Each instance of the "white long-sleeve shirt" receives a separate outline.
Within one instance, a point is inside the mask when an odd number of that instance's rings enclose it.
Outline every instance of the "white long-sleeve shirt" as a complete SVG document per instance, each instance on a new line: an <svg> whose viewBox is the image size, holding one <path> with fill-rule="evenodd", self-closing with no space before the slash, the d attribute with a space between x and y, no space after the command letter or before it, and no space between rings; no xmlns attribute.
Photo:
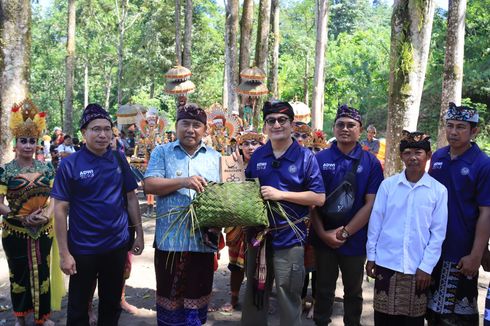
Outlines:
<svg viewBox="0 0 490 326"><path fill-rule="evenodd" d="M445 238L448 214L447 203L448 197L446 188L427 173L416 183L412 186L405 176L405 170L398 174L384 180L379 187L369 222L367 248L367 259L383 267L406 274L415 274L418 268L431 275L433 269L440 257L442 244Z"/></svg>

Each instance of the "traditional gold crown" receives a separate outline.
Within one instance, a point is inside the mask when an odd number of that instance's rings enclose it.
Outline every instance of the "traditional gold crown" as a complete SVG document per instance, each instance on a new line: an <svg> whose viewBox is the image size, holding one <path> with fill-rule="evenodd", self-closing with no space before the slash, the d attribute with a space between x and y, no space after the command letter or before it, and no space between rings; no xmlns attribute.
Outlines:
<svg viewBox="0 0 490 326"><path fill-rule="evenodd" d="M293 127L293 132L300 133L304 133L309 135L310 137L312 131L310 127L308 125L304 124L294 124Z"/></svg>
<svg viewBox="0 0 490 326"><path fill-rule="evenodd" d="M34 104L30 99L26 99L19 104L14 104L11 110L10 121L10 128L12 133L15 138L23 137L40 138L43 131L46 127L46 122L45 120L46 116L46 112L39 112L38 108Z"/></svg>
<svg viewBox="0 0 490 326"><path fill-rule="evenodd" d="M252 132L247 132L237 137L237 143L241 145L244 141L254 140L260 143L263 143L264 141L264 135L260 133Z"/></svg>
<svg viewBox="0 0 490 326"><path fill-rule="evenodd" d="M320 149L327 148L328 146L328 145L325 138L325 134L320 130L315 130L313 133L312 146L316 148L322 148Z"/></svg>

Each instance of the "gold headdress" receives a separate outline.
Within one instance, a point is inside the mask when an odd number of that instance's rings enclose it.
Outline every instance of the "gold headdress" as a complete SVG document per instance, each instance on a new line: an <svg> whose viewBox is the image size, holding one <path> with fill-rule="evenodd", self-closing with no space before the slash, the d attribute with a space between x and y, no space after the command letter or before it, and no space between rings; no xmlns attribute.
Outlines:
<svg viewBox="0 0 490 326"><path fill-rule="evenodd" d="M321 149L328 148L329 146L327 142L326 143L325 134L320 130L315 130L313 133L312 147Z"/></svg>
<svg viewBox="0 0 490 326"><path fill-rule="evenodd" d="M293 132L298 133L304 133L309 135L310 137L312 132L311 126L310 128L307 124L301 123L294 123L293 126Z"/></svg>
<svg viewBox="0 0 490 326"><path fill-rule="evenodd" d="M46 127L46 122L45 120L46 116L46 112L39 112L38 108L34 104L30 99L26 99L19 104L14 104L11 110L10 123L10 128L12 133L15 138L24 137L40 138L43 131Z"/></svg>
<svg viewBox="0 0 490 326"><path fill-rule="evenodd" d="M264 143L265 137L263 134L255 132L256 131L249 131L238 136L237 139L237 143L241 145L244 141L247 141L254 140L262 144Z"/></svg>

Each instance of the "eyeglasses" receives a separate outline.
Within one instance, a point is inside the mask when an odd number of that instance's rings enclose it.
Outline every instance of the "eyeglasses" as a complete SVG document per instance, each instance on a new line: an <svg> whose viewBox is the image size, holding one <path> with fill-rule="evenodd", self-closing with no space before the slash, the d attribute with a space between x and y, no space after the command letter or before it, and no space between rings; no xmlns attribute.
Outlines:
<svg viewBox="0 0 490 326"><path fill-rule="evenodd" d="M358 126L357 125L356 123L350 122L345 123L341 121L338 122L334 124L336 128L341 130L346 128L350 130L351 130Z"/></svg>
<svg viewBox="0 0 490 326"><path fill-rule="evenodd" d="M251 141L243 141L242 145L243 147L258 146L259 144L260 143L254 140Z"/></svg>
<svg viewBox="0 0 490 326"><path fill-rule="evenodd" d="M113 132L111 127L103 127L105 128L99 127L94 127L89 129L91 130L91 131L97 134L105 133L106 134L112 134Z"/></svg>
<svg viewBox="0 0 490 326"><path fill-rule="evenodd" d="M294 133L293 136L296 139L302 138L303 139L307 139L308 137L308 135L304 133Z"/></svg>
<svg viewBox="0 0 490 326"><path fill-rule="evenodd" d="M281 126L287 124L285 123L291 120L287 117L279 117L277 118L269 118L264 121L268 124L267 125L271 126L271 127L275 125L277 121Z"/></svg>
<svg viewBox="0 0 490 326"><path fill-rule="evenodd" d="M28 143L31 145L33 145L37 144L37 139L35 138L19 138L19 142L24 145Z"/></svg>

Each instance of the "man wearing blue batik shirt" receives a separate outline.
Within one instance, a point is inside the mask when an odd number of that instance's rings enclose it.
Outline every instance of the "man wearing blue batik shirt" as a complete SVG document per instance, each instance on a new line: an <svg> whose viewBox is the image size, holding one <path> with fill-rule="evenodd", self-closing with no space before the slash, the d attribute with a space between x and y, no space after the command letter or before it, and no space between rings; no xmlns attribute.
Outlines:
<svg viewBox="0 0 490 326"><path fill-rule="evenodd" d="M156 147L152 153L145 176L144 186L146 193L157 195L157 220L155 234L155 269L157 285L156 297L158 325L200 325L205 323L207 318L207 309L212 289L214 266L214 253L217 249L206 245L201 232L191 230L191 223L174 224L180 212L189 205L197 192L204 192L208 181L219 182L219 162L220 154L201 141L206 131L207 114L196 104L189 103L178 108L176 127L177 141Z"/></svg>
<svg viewBox="0 0 490 326"><path fill-rule="evenodd" d="M269 141L254 152L245 172L248 178L258 178L261 186L261 193L264 199L277 202L283 207L291 222L295 225L294 230L284 218L275 212L269 215L270 231L266 232L265 239L260 241L263 231L258 233L249 230L248 235L251 241L247 245L247 283L242 313L241 324L247 326L267 325L268 307L269 296L273 280L275 280L281 325L301 325L301 294L305 275L304 264L304 248L306 233L305 219L309 212L309 206L322 206L325 200L323 183L315 157L311 151L300 146L291 136L294 111L288 102L275 101L265 103L263 111L264 121L264 132L268 135Z"/></svg>
<svg viewBox="0 0 490 326"><path fill-rule="evenodd" d="M329 323L332 312L337 279L341 270L344 290L344 324L350 326L360 325L363 299L362 294L362 286L364 271L364 264L366 257L367 225L374 202L376 193L383 179L382 169L379 161L372 153L363 150L358 141L362 130L362 123L361 116L357 110L342 104L338 109L334 125L334 134L336 138L331 147L316 154L317 159L322 175L327 197L343 182L349 172L355 176L355 193L351 194L354 198L353 207L340 218L334 219L330 216L319 216L316 210L312 212L312 220L313 230L311 240L315 250L315 254L317 273L317 287L314 311L314 320L317 325L325 325ZM329 204L328 198L325 205Z"/></svg>
<svg viewBox="0 0 490 326"><path fill-rule="evenodd" d="M450 103L445 119L446 123L445 127L446 135L449 145L438 150L432 156L429 174L445 186L448 191L448 221L446 238L442 248L441 258L436 266L432 275L433 279L430 290L427 317L428 325L479 325L479 317L477 301L478 295L478 272L484 251L487 246L490 232L490 159L472 140L477 135L479 116L475 109Z"/></svg>

